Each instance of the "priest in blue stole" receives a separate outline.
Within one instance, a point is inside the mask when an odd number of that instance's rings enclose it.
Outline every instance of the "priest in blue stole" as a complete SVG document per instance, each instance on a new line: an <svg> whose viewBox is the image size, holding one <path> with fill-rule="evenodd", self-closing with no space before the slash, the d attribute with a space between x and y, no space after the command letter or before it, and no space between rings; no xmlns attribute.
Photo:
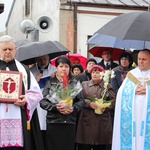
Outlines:
<svg viewBox="0 0 150 150"><path fill-rule="evenodd" d="M138 67L130 71L127 75L127 76L123 82L117 94L115 111L114 126L113 135L112 150L150 150L150 50L146 49L139 51L138 58Z"/></svg>

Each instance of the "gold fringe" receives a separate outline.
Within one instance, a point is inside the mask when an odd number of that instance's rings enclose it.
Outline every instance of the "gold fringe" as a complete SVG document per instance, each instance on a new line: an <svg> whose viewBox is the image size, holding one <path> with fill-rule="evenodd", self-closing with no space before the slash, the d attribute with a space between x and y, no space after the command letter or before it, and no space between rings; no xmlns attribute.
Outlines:
<svg viewBox="0 0 150 150"><path fill-rule="evenodd" d="M149 78L145 78L145 83L150 84L150 79Z"/></svg>
<svg viewBox="0 0 150 150"><path fill-rule="evenodd" d="M30 130L30 121L27 121L27 130Z"/></svg>
<svg viewBox="0 0 150 150"><path fill-rule="evenodd" d="M131 72L128 72L127 75L128 78L136 85L140 83L140 80L135 77Z"/></svg>
<svg viewBox="0 0 150 150"><path fill-rule="evenodd" d="M148 84L150 84L150 80L149 80L145 82Z"/></svg>

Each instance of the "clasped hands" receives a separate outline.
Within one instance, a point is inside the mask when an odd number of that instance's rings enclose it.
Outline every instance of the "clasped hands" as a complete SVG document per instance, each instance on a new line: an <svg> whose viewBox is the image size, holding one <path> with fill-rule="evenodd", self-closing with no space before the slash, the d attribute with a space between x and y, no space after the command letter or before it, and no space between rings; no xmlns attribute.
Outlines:
<svg viewBox="0 0 150 150"><path fill-rule="evenodd" d="M143 85L139 84L136 89L135 92L136 94L141 95L145 95L146 93L146 85Z"/></svg>
<svg viewBox="0 0 150 150"><path fill-rule="evenodd" d="M95 110L96 109L98 108L97 104L94 103L96 102L90 102L90 107ZM101 112L103 113L105 110L105 108L100 108Z"/></svg>
<svg viewBox="0 0 150 150"><path fill-rule="evenodd" d="M57 105L56 103L56 108L57 108L59 112L65 115L67 115L73 112L73 108L74 107L70 106L63 105L60 101Z"/></svg>
<svg viewBox="0 0 150 150"><path fill-rule="evenodd" d="M24 106L26 102L25 95L20 95L18 100L15 102L14 103L15 105L23 107Z"/></svg>

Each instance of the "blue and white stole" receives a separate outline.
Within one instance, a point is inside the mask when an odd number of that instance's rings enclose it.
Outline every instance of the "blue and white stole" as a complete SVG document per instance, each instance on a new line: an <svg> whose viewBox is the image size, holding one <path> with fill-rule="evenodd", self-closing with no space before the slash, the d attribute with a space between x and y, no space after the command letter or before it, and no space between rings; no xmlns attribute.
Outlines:
<svg viewBox="0 0 150 150"><path fill-rule="evenodd" d="M134 113L134 103L135 91L136 87L140 82L136 77L129 72L127 75L122 92L121 107L121 112L120 117L121 115L120 124L120 150L135 150L135 146L136 130L136 123L135 121L133 111ZM146 87L147 99L146 110L145 112L146 116L144 120L143 118L141 123L140 138L141 136L144 140L144 147L141 149L146 150L150 150L150 92L147 91L150 91L150 82L146 82L147 86Z"/></svg>

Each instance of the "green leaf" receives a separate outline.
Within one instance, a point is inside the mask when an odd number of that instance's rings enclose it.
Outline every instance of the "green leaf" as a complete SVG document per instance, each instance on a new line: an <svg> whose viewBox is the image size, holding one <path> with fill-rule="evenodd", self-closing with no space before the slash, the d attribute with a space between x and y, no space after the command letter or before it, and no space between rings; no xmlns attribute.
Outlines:
<svg viewBox="0 0 150 150"><path fill-rule="evenodd" d="M89 96L87 98L94 102L98 100L99 99Z"/></svg>
<svg viewBox="0 0 150 150"><path fill-rule="evenodd" d="M103 100L103 103L109 103L113 101L114 100Z"/></svg>

